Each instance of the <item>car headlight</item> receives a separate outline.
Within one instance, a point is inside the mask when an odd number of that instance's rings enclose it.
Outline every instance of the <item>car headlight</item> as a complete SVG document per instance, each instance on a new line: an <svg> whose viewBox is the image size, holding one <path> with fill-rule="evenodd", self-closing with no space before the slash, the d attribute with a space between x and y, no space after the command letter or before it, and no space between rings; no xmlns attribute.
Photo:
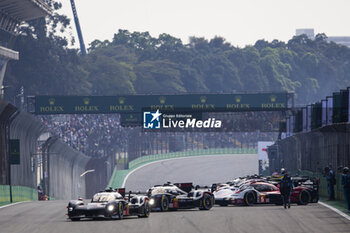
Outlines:
<svg viewBox="0 0 350 233"><path fill-rule="evenodd" d="M73 209L74 208L70 207L69 206L68 211L72 211Z"/></svg>
<svg viewBox="0 0 350 233"><path fill-rule="evenodd" d="M150 205L154 205L155 201L154 199L150 199L149 203Z"/></svg>
<svg viewBox="0 0 350 233"><path fill-rule="evenodd" d="M108 205L107 208L108 211L111 212L114 210L114 205Z"/></svg>

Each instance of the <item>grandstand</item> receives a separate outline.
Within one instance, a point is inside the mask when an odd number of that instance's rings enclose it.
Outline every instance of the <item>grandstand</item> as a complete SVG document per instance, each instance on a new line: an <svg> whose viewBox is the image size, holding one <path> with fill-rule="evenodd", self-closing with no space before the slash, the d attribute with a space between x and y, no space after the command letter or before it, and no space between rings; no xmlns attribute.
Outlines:
<svg viewBox="0 0 350 233"><path fill-rule="evenodd" d="M7 33L11 35L18 35L19 31L19 27L23 22L46 16L46 15L51 13L51 10L45 1L41 0L0 0L0 30ZM4 90L3 81L8 61L13 60L19 60L19 52L13 50L7 47L8 41L0 38L0 97L2 97Z"/></svg>

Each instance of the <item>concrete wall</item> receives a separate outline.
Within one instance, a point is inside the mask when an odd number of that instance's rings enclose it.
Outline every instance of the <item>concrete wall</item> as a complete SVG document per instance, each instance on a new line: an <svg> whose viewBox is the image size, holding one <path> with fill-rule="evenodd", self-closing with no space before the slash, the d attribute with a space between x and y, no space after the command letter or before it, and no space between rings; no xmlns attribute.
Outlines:
<svg viewBox="0 0 350 233"><path fill-rule="evenodd" d="M67 144L58 139L53 141L53 143L48 146L48 195L57 199L76 199L79 197L85 197L85 177L79 176L86 171L86 166L90 158L68 146Z"/></svg>
<svg viewBox="0 0 350 233"><path fill-rule="evenodd" d="M25 186L29 187L36 188L37 176L37 141L40 135L45 132L45 127L39 119L32 115L24 112L20 112L14 119L11 124L10 131L10 139L20 139L20 165L11 165L11 173L12 185L16 185Z"/></svg>
<svg viewBox="0 0 350 233"><path fill-rule="evenodd" d="M0 100L0 184L4 185L8 184L8 157L7 148L8 144L7 133L7 127L10 117L15 113L17 109L13 106L5 102Z"/></svg>
<svg viewBox="0 0 350 233"><path fill-rule="evenodd" d="M303 170L315 172L322 172L325 167L331 164L334 170L336 170L341 167L350 166L350 124L336 124L328 126L309 132L296 134L283 140L278 140L273 147L269 149L270 171L271 172L282 167L284 167L292 171Z"/></svg>

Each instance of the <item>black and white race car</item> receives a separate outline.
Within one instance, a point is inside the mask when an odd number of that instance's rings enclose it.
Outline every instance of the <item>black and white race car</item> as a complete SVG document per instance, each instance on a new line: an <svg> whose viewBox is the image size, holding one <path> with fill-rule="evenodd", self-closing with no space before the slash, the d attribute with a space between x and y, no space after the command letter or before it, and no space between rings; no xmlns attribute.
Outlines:
<svg viewBox="0 0 350 233"><path fill-rule="evenodd" d="M123 219L124 216L130 216L132 215L140 217L148 217L150 213L149 198L144 195L138 195L129 193L128 197L125 197L125 189L114 189L116 190L110 188L104 191L99 192L94 195L90 203L85 204L82 199L74 200L69 201L67 208L68 212L67 214L69 219L73 221L77 221L83 218L90 218L97 219L101 218L110 219Z"/></svg>
<svg viewBox="0 0 350 233"><path fill-rule="evenodd" d="M214 203L214 197L212 193L207 189L199 189L198 187L194 190L192 183L178 183L174 184L168 183L163 185L157 185L151 188L147 192L148 196L150 199L149 203L152 210L165 211L169 210L182 209L198 208L201 210L208 210L212 208Z"/></svg>

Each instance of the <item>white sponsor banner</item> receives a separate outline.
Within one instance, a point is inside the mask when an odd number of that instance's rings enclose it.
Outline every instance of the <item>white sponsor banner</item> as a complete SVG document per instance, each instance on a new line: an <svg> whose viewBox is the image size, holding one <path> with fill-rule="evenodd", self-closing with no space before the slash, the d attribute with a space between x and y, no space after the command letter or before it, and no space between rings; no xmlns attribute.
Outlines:
<svg viewBox="0 0 350 233"><path fill-rule="evenodd" d="M292 136L294 135L295 123L295 116L294 115L290 117L290 133L291 131L290 136Z"/></svg>
<svg viewBox="0 0 350 233"><path fill-rule="evenodd" d="M302 131L305 132L306 132L307 128L307 110L306 108L302 108L302 123L303 127Z"/></svg>
<svg viewBox="0 0 350 233"><path fill-rule="evenodd" d="M328 125L332 124L333 116L333 97L327 97L327 125Z"/></svg>
<svg viewBox="0 0 350 233"><path fill-rule="evenodd" d="M258 159L261 160L268 160L267 147L273 145L274 143L274 141L259 141L258 144Z"/></svg>
<svg viewBox="0 0 350 233"><path fill-rule="evenodd" d="M307 131L311 131L311 105L308 105L307 108Z"/></svg>
<svg viewBox="0 0 350 233"><path fill-rule="evenodd" d="M322 127L327 125L327 100L322 100Z"/></svg>

